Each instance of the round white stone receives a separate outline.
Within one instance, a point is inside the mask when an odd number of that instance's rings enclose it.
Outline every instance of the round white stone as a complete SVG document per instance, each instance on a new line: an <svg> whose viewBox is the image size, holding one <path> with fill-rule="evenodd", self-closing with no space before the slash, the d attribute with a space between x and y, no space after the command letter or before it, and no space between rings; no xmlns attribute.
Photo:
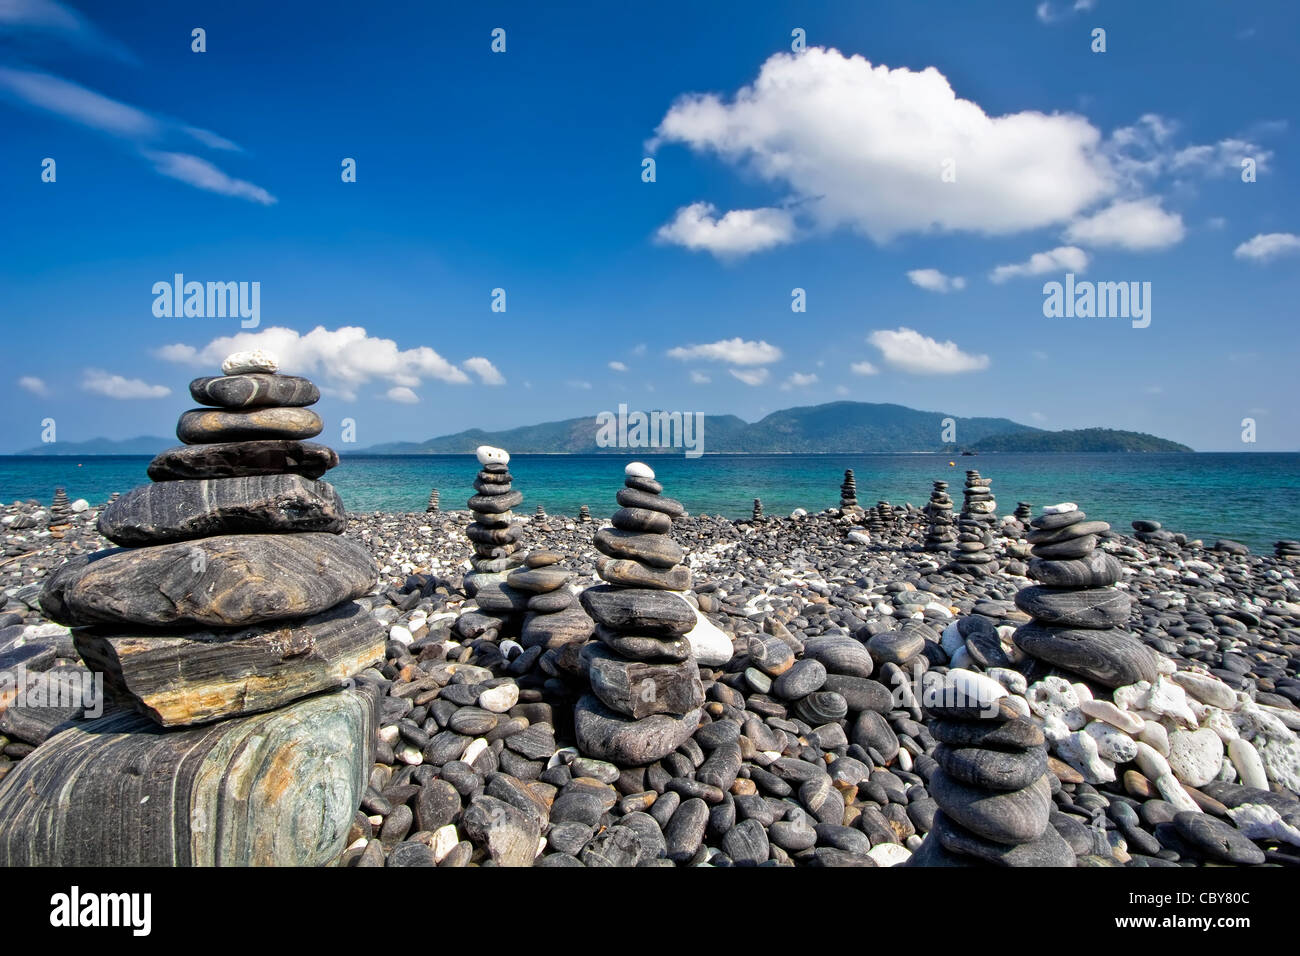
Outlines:
<svg viewBox="0 0 1300 956"><path fill-rule="evenodd" d="M222 372L227 375L232 375L250 373L275 373L279 368L278 359L270 353L261 349L235 352L228 356L221 365Z"/></svg>
<svg viewBox="0 0 1300 956"><path fill-rule="evenodd" d="M1049 515L1067 513L1073 512L1078 510L1078 504L1071 502L1065 502L1054 505L1046 506L1043 509L1043 515Z"/></svg>
<svg viewBox="0 0 1300 956"><path fill-rule="evenodd" d="M508 464L510 457L509 453L503 449L487 445L480 445L476 450L477 461L481 464L486 465L492 463Z"/></svg>
<svg viewBox="0 0 1300 956"><path fill-rule="evenodd" d="M651 480L655 480L655 472L646 464L638 461L629 463L625 467L625 475L629 477L637 477Z"/></svg>
<svg viewBox="0 0 1300 956"><path fill-rule="evenodd" d="M513 682L500 685L483 692L478 698L478 705L489 712L501 714L506 712L519 701L519 686Z"/></svg>
<svg viewBox="0 0 1300 956"><path fill-rule="evenodd" d="M1195 731L1175 731L1170 734L1170 750L1168 762L1173 773L1182 783L1199 788L1213 781L1221 768L1224 754L1223 743L1213 729L1203 728Z"/></svg>

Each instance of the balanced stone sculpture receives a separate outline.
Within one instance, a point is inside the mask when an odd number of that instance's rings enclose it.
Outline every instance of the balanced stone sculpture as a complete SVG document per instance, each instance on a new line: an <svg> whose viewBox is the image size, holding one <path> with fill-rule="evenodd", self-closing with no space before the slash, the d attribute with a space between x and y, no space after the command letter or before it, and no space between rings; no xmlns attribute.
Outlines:
<svg viewBox="0 0 1300 956"><path fill-rule="evenodd" d="M663 488L647 465L635 461L625 468L625 487L617 493L620 508L614 515L612 528L602 528L595 536L598 575L607 583L582 591L581 602L596 623L595 640L584 647L580 659L593 691L579 700L574 717L578 749L585 755L627 766L647 765L668 755L692 736L698 725L704 700L697 664L687 635L697 624L697 611L678 593L690 589L692 574L682 563L684 550L668 536L673 519L685 513L679 502L661 495Z"/></svg>

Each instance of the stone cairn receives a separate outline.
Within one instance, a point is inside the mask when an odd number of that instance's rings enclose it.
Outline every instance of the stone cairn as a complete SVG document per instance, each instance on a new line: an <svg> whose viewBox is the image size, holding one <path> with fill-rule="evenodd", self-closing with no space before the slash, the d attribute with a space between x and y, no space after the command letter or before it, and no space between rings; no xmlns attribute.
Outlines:
<svg viewBox="0 0 1300 956"><path fill-rule="evenodd" d="M72 520L71 505L64 487L56 487L49 511L49 526L54 527L68 525Z"/></svg>
<svg viewBox="0 0 1300 956"><path fill-rule="evenodd" d="M763 506L760 498L754 498L753 503L752 520L756 523L763 520Z"/></svg>
<svg viewBox="0 0 1300 956"><path fill-rule="evenodd" d="M947 481L935 480L927 507L929 522L925 540L926 551L942 552L951 550L957 541L953 515L953 502L947 491L948 485Z"/></svg>
<svg viewBox="0 0 1300 956"><path fill-rule="evenodd" d="M114 698L142 713L119 710L87 725L74 724L39 748L42 760L22 761L30 795L17 810L32 832L65 836L0 849L4 863L176 864L325 863L341 852L372 762L377 700L368 689L341 689L344 682L384 659L385 629L357 599L372 591L379 573L367 549L342 535L348 518L335 488L318 478L339 460L332 450L306 441L322 429L321 419L306 407L320 398L316 386L304 378L279 374L274 358L260 351L229 356L220 376L195 379L189 389L204 407L183 413L176 431L184 445L161 452L147 467L153 483L135 488L102 510L97 530L121 548L70 561L45 583L40 602L49 618L72 627L76 649L91 671L102 673ZM220 793L239 793L228 807Z"/></svg>
<svg viewBox="0 0 1300 956"><path fill-rule="evenodd" d="M1021 501L1017 505L1013 513L1014 517L1023 524L1027 524L1033 519L1032 504Z"/></svg>
<svg viewBox="0 0 1300 956"><path fill-rule="evenodd" d="M593 633L594 623L577 603L577 599L569 586L574 576L559 565L564 556L558 552L549 550L535 550L525 557L523 566L509 573L506 579L507 586L527 595L526 613L521 630L520 643L524 648L558 649L567 644L586 642Z"/></svg>
<svg viewBox="0 0 1300 956"><path fill-rule="evenodd" d="M613 527L598 530L593 541L601 556L597 561L597 573L607 583L582 591L581 602L596 623L595 640L582 648L582 668L592 690L575 705L575 737L582 754L626 766L641 766L666 757L692 736L698 725L705 697L688 634L697 625L697 611L679 594L691 587L691 572L682 563L684 550L667 535L673 519L685 514L680 502L662 496L662 486L647 465L634 461L625 468L625 487L617 493L619 509L613 516Z"/></svg>
<svg viewBox="0 0 1300 956"><path fill-rule="evenodd" d="M548 516L543 506L539 503L533 516L533 522L539 524L544 522L547 520Z"/></svg>
<svg viewBox="0 0 1300 956"><path fill-rule="evenodd" d="M923 844L908 862L908 866L950 866L1073 867L1076 862L1073 849L1049 822L1053 806L1045 737L1042 730L1006 700L1006 691L991 677L957 668L947 674L924 682L923 701L929 731L939 743L932 756L938 765L929 776L928 791L939 808Z"/></svg>
<svg viewBox="0 0 1300 956"><path fill-rule="evenodd" d="M523 494L512 487L512 477L508 469L510 456L504 449L485 445L477 447L476 456L481 467L473 484L476 493L466 503L475 518L465 530L472 546L471 572L464 576L464 590L475 599L480 612L491 617L506 617L526 611L529 594L514 590L507 582L507 574L524 563L525 555L520 551L523 528L513 522L513 508L523 502ZM481 625L498 626L491 621L484 622L477 615L463 616L457 623L457 631L463 636L477 636L483 632Z"/></svg>
<svg viewBox="0 0 1300 956"><path fill-rule="evenodd" d="M885 529L886 525L882 514L879 505L868 509L867 510L865 522L869 532L874 535L882 533Z"/></svg>
<svg viewBox="0 0 1300 956"><path fill-rule="evenodd" d="M856 493L856 481L852 469L847 469L845 473L840 492L840 511L851 511L859 508Z"/></svg>
<svg viewBox="0 0 1300 956"><path fill-rule="evenodd" d="M430 493L426 509L426 513L436 513L440 510L439 491L437 488L433 488Z"/></svg>
<svg viewBox="0 0 1300 956"><path fill-rule="evenodd" d="M592 519L587 505L583 504L580 507L577 519L578 523L591 523Z"/></svg>
<svg viewBox="0 0 1300 956"><path fill-rule="evenodd" d="M1073 502L1044 507L1042 516L1033 519L1027 541L1033 546L1026 576L1039 583L1022 589L1015 596L1015 605L1034 619L1014 631L1013 642L1025 654L1110 689L1144 680L1154 682L1158 676L1154 655L1136 638L1125 630L1130 611L1130 597L1114 587L1122 574L1119 560L1097 548L1098 536L1109 531L1110 526L1104 521L1089 521Z"/></svg>
<svg viewBox="0 0 1300 956"><path fill-rule="evenodd" d="M1295 561L1300 558L1300 541L1286 539L1275 542L1275 557L1280 560Z"/></svg>
<svg viewBox="0 0 1300 956"><path fill-rule="evenodd" d="M958 539L951 570L961 573L978 576L987 574L994 570L994 555L990 550L994 544L993 530L996 525L996 503L990 489L991 479L981 478L977 470L968 470L965 484L963 508L958 520Z"/></svg>

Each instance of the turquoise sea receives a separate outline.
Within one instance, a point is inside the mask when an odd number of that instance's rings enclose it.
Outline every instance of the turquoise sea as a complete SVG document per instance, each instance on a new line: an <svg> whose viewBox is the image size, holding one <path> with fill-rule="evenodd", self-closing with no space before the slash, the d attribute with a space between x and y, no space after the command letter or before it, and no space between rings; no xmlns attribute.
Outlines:
<svg viewBox="0 0 1300 956"><path fill-rule="evenodd" d="M954 500L960 504L965 468L975 468L991 480L1001 513L1010 513L1020 499L1041 506L1072 499L1090 514L1126 530L1134 518L1154 518L1171 530L1206 539L1230 537L1263 551L1279 538L1300 538L1300 454L1243 453L1199 454L1002 454L952 458L936 455L705 456L697 459L663 455L647 458L670 495L681 500L691 512L747 518L755 496L762 499L767 514L788 515L795 507L813 511L836 505L844 469L854 469L860 503L867 507L880 499L923 506L934 479L948 480ZM351 510L423 511L431 488L439 488L443 509L463 508L478 466L472 456L352 456L328 474ZM526 495L519 512L531 513L539 503L550 513L574 515L584 502L596 516L610 515L628 455L576 456L517 455L510 461L516 487ZM35 498L47 503L57 485L63 485L72 499L83 497L94 503L146 481L147 457L30 457L0 456L0 501Z"/></svg>

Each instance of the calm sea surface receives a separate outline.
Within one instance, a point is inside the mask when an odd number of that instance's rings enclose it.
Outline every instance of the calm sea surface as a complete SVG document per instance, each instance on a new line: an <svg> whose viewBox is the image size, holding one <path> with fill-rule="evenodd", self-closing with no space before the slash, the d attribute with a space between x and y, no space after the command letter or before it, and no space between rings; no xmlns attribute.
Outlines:
<svg viewBox="0 0 1300 956"><path fill-rule="evenodd" d="M1230 537L1267 550L1277 538L1300 538L1300 454L1204 453L1199 454L997 454L960 458L930 455L711 456L694 459L659 454L647 459L665 486L665 493L681 500L691 512L747 517L755 497L762 499L766 513L784 515L796 508L816 510L836 505L844 469L854 469L860 503L867 507L880 499L924 505L934 479L948 480L953 498L960 505L964 470L970 466L989 479L1003 515L1023 499L1037 508L1064 500L1077 501L1089 514L1126 530L1133 518L1154 518L1171 530L1202 538ZM423 511L431 487L439 488L443 509L463 508L478 466L472 455L446 456L347 456L328 476L352 511ZM510 461L516 487L526 495L519 513L531 513L540 503L548 512L573 515L584 502L597 517L611 514L626 458L615 455L583 456L517 455ZM0 457L0 501L35 498L48 503L57 484L65 486L70 497L101 503L114 491L124 491L146 481L147 457Z"/></svg>

